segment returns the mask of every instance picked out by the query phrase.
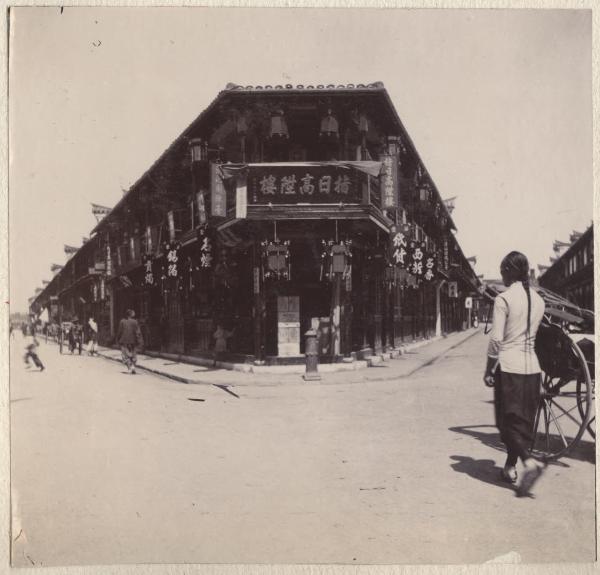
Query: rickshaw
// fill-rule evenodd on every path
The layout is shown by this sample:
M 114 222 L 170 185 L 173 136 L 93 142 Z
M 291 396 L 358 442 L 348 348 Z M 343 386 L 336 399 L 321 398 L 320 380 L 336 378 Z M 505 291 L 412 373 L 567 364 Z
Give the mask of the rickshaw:
M 544 288 L 534 287 L 535 291 L 543 298 L 546 306 L 544 315 L 536 336 L 535 347 L 542 371 L 540 398 L 534 424 L 534 432 L 530 451 L 537 458 L 549 461 L 565 456 L 578 444 L 586 433 L 595 441 L 595 368 L 594 313 L 579 307 L 568 300 Z M 492 301 L 499 291 L 488 285 L 483 295 Z M 490 329 L 491 304 L 486 321 L 486 334 Z

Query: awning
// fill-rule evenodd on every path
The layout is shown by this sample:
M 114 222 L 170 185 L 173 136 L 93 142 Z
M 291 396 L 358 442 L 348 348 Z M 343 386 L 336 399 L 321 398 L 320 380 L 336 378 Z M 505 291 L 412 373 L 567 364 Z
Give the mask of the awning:
M 253 168 L 284 167 L 294 168 L 331 166 L 340 168 L 354 169 L 374 177 L 378 177 L 381 171 L 382 163 L 377 161 L 332 161 L 328 162 L 287 162 L 265 163 L 231 164 L 222 164 L 219 166 L 222 172 L 224 178 L 228 178 L 244 174 L 248 169 Z

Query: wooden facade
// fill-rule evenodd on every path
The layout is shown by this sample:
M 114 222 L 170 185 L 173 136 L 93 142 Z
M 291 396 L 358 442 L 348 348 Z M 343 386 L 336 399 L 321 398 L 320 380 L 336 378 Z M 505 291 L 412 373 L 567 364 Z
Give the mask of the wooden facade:
M 56 321 L 77 316 L 83 323 L 92 315 L 98 320 L 100 344 L 113 345 L 116 326 L 126 309 L 133 308 L 141 324 L 147 349 L 169 353 L 271 363 L 300 361 L 304 350 L 304 333 L 312 327 L 318 330 L 321 362 L 381 353 L 407 342 L 465 328 L 464 298 L 477 292 L 478 281 L 455 238 L 452 218 L 402 124 L 382 83 L 365 85 L 301 87 L 251 87 L 229 85 L 142 176 L 93 230 L 90 238 L 64 265 L 31 305 L 34 310 L 46 307 Z M 428 276 L 413 273 L 390 257 L 393 236 L 399 230 L 436 264 Z
M 555 243 L 566 247 L 561 255 L 555 258 L 549 267 L 539 266 L 544 270 L 538 279 L 540 285 L 564 297 L 582 308 L 594 311 L 594 241 L 593 226 L 590 226 L 584 233 L 574 234 L 570 244 Z

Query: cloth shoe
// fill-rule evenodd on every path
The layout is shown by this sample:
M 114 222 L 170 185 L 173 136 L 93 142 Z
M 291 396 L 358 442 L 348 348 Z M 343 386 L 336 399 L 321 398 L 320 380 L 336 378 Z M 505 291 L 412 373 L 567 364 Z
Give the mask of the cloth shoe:
M 546 466 L 532 459 L 528 459 L 525 465 L 525 469 L 523 472 L 522 478 L 517 490 L 517 496 L 522 497 L 528 497 L 532 496 L 532 489 L 543 473 Z
M 500 474 L 503 481 L 514 485 L 517 481 L 518 476 L 517 471 L 514 467 L 505 468 L 502 468 Z

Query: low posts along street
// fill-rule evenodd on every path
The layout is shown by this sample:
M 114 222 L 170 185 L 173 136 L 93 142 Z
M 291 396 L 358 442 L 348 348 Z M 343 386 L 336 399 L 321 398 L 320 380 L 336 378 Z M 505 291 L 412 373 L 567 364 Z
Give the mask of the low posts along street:
M 306 368 L 303 377 L 305 381 L 317 381 L 322 378 L 318 372 L 318 352 L 317 331 L 313 329 L 309 329 L 305 334 L 306 339 L 305 344 Z

